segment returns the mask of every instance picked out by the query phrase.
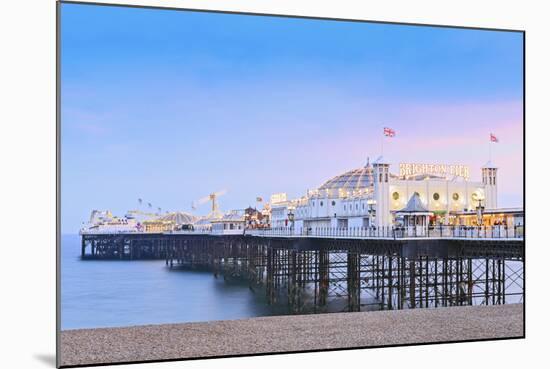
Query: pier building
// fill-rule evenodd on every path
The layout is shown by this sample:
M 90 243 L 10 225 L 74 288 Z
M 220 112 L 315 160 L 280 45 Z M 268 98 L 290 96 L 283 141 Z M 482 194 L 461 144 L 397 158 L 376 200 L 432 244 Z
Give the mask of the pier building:
M 515 207 L 517 208 L 507 208 L 485 209 L 482 215 L 483 220 L 483 224 L 492 225 L 504 225 L 510 228 L 522 226 L 524 225 L 524 212 L 523 208 Z M 472 226 L 476 225 L 479 216 L 475 210 L 466 210 L 462 211 L 450 211 L 451 223 L 457 225 Z
M 498 208 L 498 168 L 489 162 L 481 168 L 481 181 L 471 181 L 469 167 L 460 165 L 401 163 L 396 168 L 383 158 L 379 158 L 372 165 L 368 159 L 366 165 L 343 173 L 328 180 L 315 190 L 307 191 L 306 195 L 298 199 L 290 200 L 279 194 L 280 201 L 272 204 L 272 227 L 287 227 L 292 226 L 298 231 L 302 229 L 331 228 L 353 228 L 386 227 L 409 224 L 412 218 L 407 216 L 407 206 L 414 196 L 425 217 L 415 217 L 423 225 L 451 224 L 494 225 L 495 217 L 480 216 L 479 212 L 498 214 L 503 213 Z M 506 217 L 510 224 L 520 222 L 521 209 L 516 209 L 516 220 Z
M 88 223 L 83 224 L 83 230 L 86 231 L 110 233 L 143 232 L 153 233 L 171 231 L 187 227 L 196 222 L 199 218 L 193 215 L 183 212 L 168 212 L 164 215 L 144 212 L 137 210 L 131 210 L 126 213 L 124 217 L 118 217 L 113 215 L 111 211 L 107 210 L 102 211 L 98 210 L 93 210 Z
M 332 177 L 313 190 L 308 190 L 301 198 L 289 198 L 286 193 L 274 193 L 261 210 L 251 208 L 239 213 L 235 211 L 221 212 L 215 199 L 222 192 L 211 194 L 213 211 L 203 217 L 181 212 L 174 212 L 163 215 L 130 210 L 124 218 L 118 218 L 108 211 L 93 211 L 89 222 L 82 230 L 97 232 L 139 232 L 158 233 L 192 229 L 201 232 L 224 232 L 233 233 L 240 230 L 261 228 L 281 230 L 296 235 L 312 232 L 332 230 L 366 230 L 371 234 L 373 230 L 378 234 L 388 234 L 396 229 L 404 229 L 405 234 L 422 235 L 439 226 L 484 227 L 504 226 L 504 232 L 523 226 L 523 208 L 498 208 L 498 168 L 490 162 L 480 167 L 480 180 L 472 180 L 470 167 L 463 165 L 408 163 L 393 164 L 381 157 L 372 163 L 368 159 L 365 165 Z
M 242 234 L 245 227 L 245 217 L 244 212 L 232 211 L 223 215 L 221 218 L 212 220 L 211 222 L 212 232 L 215 233 L 223 233 L 228 234 L 233 233 L 237 234 L 240 233 Z
M 277 228 L 290 226 L 290 222 L 289 218 L 292 218 L 292 215 L 296 207 L 300 200 L 287 200 L 287 193 L 279 193 L 273 194 L 270 198 L 270 215 L 271 227 Z

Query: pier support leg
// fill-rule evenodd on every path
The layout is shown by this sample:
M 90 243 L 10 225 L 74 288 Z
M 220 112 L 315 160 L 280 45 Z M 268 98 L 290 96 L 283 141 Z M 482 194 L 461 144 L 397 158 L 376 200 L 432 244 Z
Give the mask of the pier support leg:
M 410 260 L 409 262 L 409 266 L 410 272 L 409 270 L 410 280 L 409 294 L 410 296 L 410 307 L 412 308 L 416 308 L 416 280 L 415 282 L 416 276 L 416 261 L 414 260 Z
M 360 270 L 360 254 L 352 251 L 347 251 L 347 278 L 348 308 L 350 312 L 356 311 L 360 311 L 360 280 L 359 276 Z
M 273 260 L 274 256 L 272 247 L 267 247 L 266 268 L 266 295 L 268 304 L 272 304 L 274 301 L 274 289 L 273 282 L 274 284 L 273 275 Z
M 86 241 L 84 236 L 82 236 L 81 243 L 81 258 L 84 258 L 85 256 Z
M 327 301 L 329 284 L 329 251 L 323 248 L 319 252 L 319 305 L 322 306 L 326 305 Z
M 393 300 L 393 258 L 390 254 L 390 256 L 388 256 L 388 301 L 387 306 L 388 304 L 388 310 L 392 310 L 393 308 L 393 303 L 392 298 Z

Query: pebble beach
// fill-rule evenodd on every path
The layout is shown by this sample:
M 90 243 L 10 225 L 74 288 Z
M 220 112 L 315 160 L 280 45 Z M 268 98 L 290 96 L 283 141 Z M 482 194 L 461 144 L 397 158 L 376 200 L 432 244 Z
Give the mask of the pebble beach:
M 519 337 L 523 337 L 523 303 L 508 305 L 450 307 L 446 308 L 321 314 L 310 315 L 264 317 L 236 320 L 173 324 L 150 325 L 114 328 L 62 330 L 59 364 L 65 366 L 190 358 L 317 350 L 437 342 Z

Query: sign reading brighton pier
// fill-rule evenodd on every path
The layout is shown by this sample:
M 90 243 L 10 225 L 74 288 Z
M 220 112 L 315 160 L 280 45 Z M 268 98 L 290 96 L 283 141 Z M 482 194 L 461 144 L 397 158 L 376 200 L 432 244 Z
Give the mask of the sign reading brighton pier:
M 399 163 L 400 175 L 405 177 L 419 175 L 424 175 L 453 176 L 461 177 L 465 179 L 469 179 L 470 175 L 470 171 L 468 166 L 462 165 L 434 164 L 405 163 Z

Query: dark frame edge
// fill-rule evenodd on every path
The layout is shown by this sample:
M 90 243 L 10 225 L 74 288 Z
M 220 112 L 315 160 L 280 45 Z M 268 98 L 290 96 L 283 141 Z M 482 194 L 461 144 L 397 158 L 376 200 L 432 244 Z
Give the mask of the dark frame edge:
M 523 45 L 523 123 L 523 192 L 524 223 L 524 229 L 526 225 L 526 177 L 526 114 L 526 30 L 522 31 Z M 527 337 L 526 336 L 526 288 L 527 282 L 526 284 L 527 252 L 526 233 L 524 230 L 524 256 L 523 260 L 524 264 L 523 277 L 523 293 L 524 297 L 523 302 L 523 338 Z
M 86 5 L 110 7 L 119 7 L 139 9 L 147 9 L 166 10 L 183 11 L 205 13 L 213 13 L 224 14 L 257 16 L 302 19 L 313 20 L 338 21 L 394 25 L 428 27 L 447 28 L 473 30 L 511 32 L 518 33 L 525 32 L 525 30 L 519 29 L 497 28 L 487 27 L 465 26 L 438 24 L 408 22 L 384 21 L 368 19 L 344 18 L 317 16 L 295 15 L 285 14 L 263 13 L 240 11 L 219 10 L 211 9 L 190 8 L 167 6 L 139 5 L 133 4 L 123 4 L 102 2 L 71 0 L 56 0 L 60 3 L 82 5 Z
M 55 5 L 56 7 L 56 31 L 55 35 L 56 41 L 56 48 L 55 52 L 56 58 L 56 83 L 56 107 L 55 111 L 56 117 L 56 163 L 55 165 L 56 171 L 56 228 L 56 322 L 55 343 L 56 341 L 55 356 L 56 367 L 61 367 L 61 350 L 60 348 L 61 344 L 60 340 L 61 332 L 61 44 L 61 1 L 57 0 Z

